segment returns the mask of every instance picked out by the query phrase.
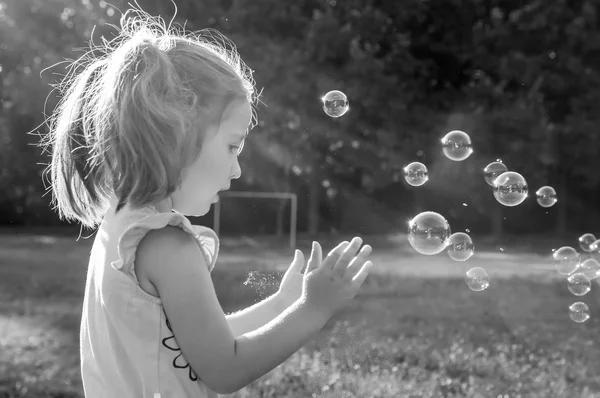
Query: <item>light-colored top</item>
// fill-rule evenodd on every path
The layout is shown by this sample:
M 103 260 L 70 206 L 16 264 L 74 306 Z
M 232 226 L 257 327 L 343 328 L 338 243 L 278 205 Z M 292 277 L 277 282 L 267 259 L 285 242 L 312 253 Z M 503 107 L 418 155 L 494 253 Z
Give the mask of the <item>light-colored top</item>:
M 211 272 L 218 256 L 219 241 L 214 231 L 208 228 L 194 225 L 184 216 L 174 212 L 161 214 L 153 207 L 138 209 L 124 208 L 115 215 L 116 202 L 113 198 L 110 210 L 99 227 L 91 252 L 87 275 L 80 332 L 81 371 L 84 390 L 87 398 L 113 397 L 126 398 L 153 398 L 218 397 L 196 375 L 184 357 L 174 337 L 160 299 L 147 293 L 141 288 L 134 269 L 134 261 L 138 244 L 148 231 L 169 226 L 178 227 L 193 236 L 198 243 Z M 178 266 L 175 262 L 163 266 L 168 267 Z

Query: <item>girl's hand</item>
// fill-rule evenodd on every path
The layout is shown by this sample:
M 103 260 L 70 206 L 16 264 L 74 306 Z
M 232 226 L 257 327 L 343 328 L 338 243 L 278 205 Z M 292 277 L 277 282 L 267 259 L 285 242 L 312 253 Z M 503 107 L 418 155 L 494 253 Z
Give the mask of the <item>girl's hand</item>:
M 294 258 L 290 266 L 284 275 L 281 282 L 278 293 L 277 293 L 286 306 L 290 305 L 300 298 L 302 293 L 304 275 L 302 272 L 305 264 L 304 255 L 300 250 L 296 250 Z

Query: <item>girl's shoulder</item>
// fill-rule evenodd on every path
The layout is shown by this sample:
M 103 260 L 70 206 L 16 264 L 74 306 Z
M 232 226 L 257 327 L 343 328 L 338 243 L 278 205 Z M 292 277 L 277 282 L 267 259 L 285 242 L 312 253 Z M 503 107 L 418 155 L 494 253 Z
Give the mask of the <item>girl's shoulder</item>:
M 172 212 L 159 212 L 152 208 L 147 208 L 141 210 L 135 211 L 135 215 L 129 214 L 128 220 L 118 241 L 117 246 L 118 259 L 111 264 L 113 268 L 122 272 L 138 284 L 140 283 L 135 268 L 135 260 L 138 247 L 143 239 L 152 231 L 158 231 L 170 226 L 177 228 L 193 237 L 195 241 L 199 246 L 210 272 L 214 268 L 218 256 L 219 248 L 219 240 L 215 232 L 211 229 L 207 227 L 198 225 L 193 225 L 189 219 L 180 213 Z M 160 241 L 154 242 L 160 244 Z

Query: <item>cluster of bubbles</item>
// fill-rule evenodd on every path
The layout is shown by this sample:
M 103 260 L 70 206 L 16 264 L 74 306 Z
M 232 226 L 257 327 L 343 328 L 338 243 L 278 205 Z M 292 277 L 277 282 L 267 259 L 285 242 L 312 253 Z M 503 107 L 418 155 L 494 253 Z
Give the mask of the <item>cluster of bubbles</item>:
M 593 279 L 598 281 L 600 274 L 600 262 L 594 256 L 600 255 L 600 240 L 590 233 L 586 233 L 579 237 L 579 246 L 584 253 L 579 253 L 576 249 L 570 246 L 564 246 L 554 251 L 553 258 L 557 272 L 562 275 L 566 276 L 568 290 L 574 295 L 579 297 L 585 295 L 591 291 Z M 569 307 L 569 315 L 574 322 L 581 323 L 587 321 L 590 317 L 590 311 L 588 306 L 583 302 L 580 301 L 573 304 Z
M 445 250 L 453 261 L 464 262 L 474 255 L 474 244 L 468 233 L 458 232 L 452 234 L 448 221 L 438 213 L 427 211 L 419 214 L 408 222 L 408 242 L 418 253 L 426 255 L 436 255 Z M 569 291 L 577 296 L 583 296 L 591 290 L 591 281 L 600 277 L 600 263 L 594 258 L 582 258 L 574 248 L 565 246 L 555 251 L 553 255 L 558 273 L 568 276 L 567 283 Z M 517 172 L 511 170 L 499 158 L 483 168 L 483 176 L 487 184 L 492 187 L 494 197 L 500 204 L 510 207 L 517 206 L 525 201 L 528 196 L 529 188 L 526 179 Z M 469 135 L 463 131 L 451 130 L 441 140 L 442 151 L 448 159 L 458 162 L 466 160 L 473 152 L 473 146 Z M 334 90 L 327 93 L 322 99 L 324 113 L 333 118 L 337 118 L 347 113 L 349 109 L 349 102 L 347 97 L 342 91 Z M 405 181 L 413 187 L 423 186 L 429 179 L 429 173 L 425 164 L 414 161 L 403 169 Z M 465 281 L 470 290 L 479 292 L 489 288 L 490 278 L 486 270 L 480 267 L 475 267 L 468 270 L 465 275 Z M 543 186 L 536 191 L 536 201 L 543 208 L 551 207 L 558 201 L 555 189 L 550 186 Z M 588 305 L 582 302 L 576 302 L 569 307 L 569 313 L 572 320 L 579 323 L 585 322 L 590 316 Z M 584 234 L 579 240 L 581 249 L 587 253 L 596 252 L 600 253 L 600 241 L 591 234 Z

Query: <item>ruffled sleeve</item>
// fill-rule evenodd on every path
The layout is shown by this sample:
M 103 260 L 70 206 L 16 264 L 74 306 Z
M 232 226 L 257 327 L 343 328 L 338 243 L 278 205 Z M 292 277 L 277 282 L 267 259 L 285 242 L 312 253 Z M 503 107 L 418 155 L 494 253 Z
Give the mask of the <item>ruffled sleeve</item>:
M 139 284 L 134 268 L 134 262 L 138 245 L 143 238 L 150 230 L 159 229 L 169 226 L 175 226 L 180 228 L 194 237 L 199 246 L 210 271 L 212 271 L 215 265 L 219 249 L 219 241 L 215 232 L 209 228 L 201 226 L 192 225 L 188 218 L 181 214 L 172 212 L 174 213 L 157 213 L 145 217 L 127 227 L 120 238 L 117 247 L 119 259 L 111 263 L 113 268 L 122 272 Z

